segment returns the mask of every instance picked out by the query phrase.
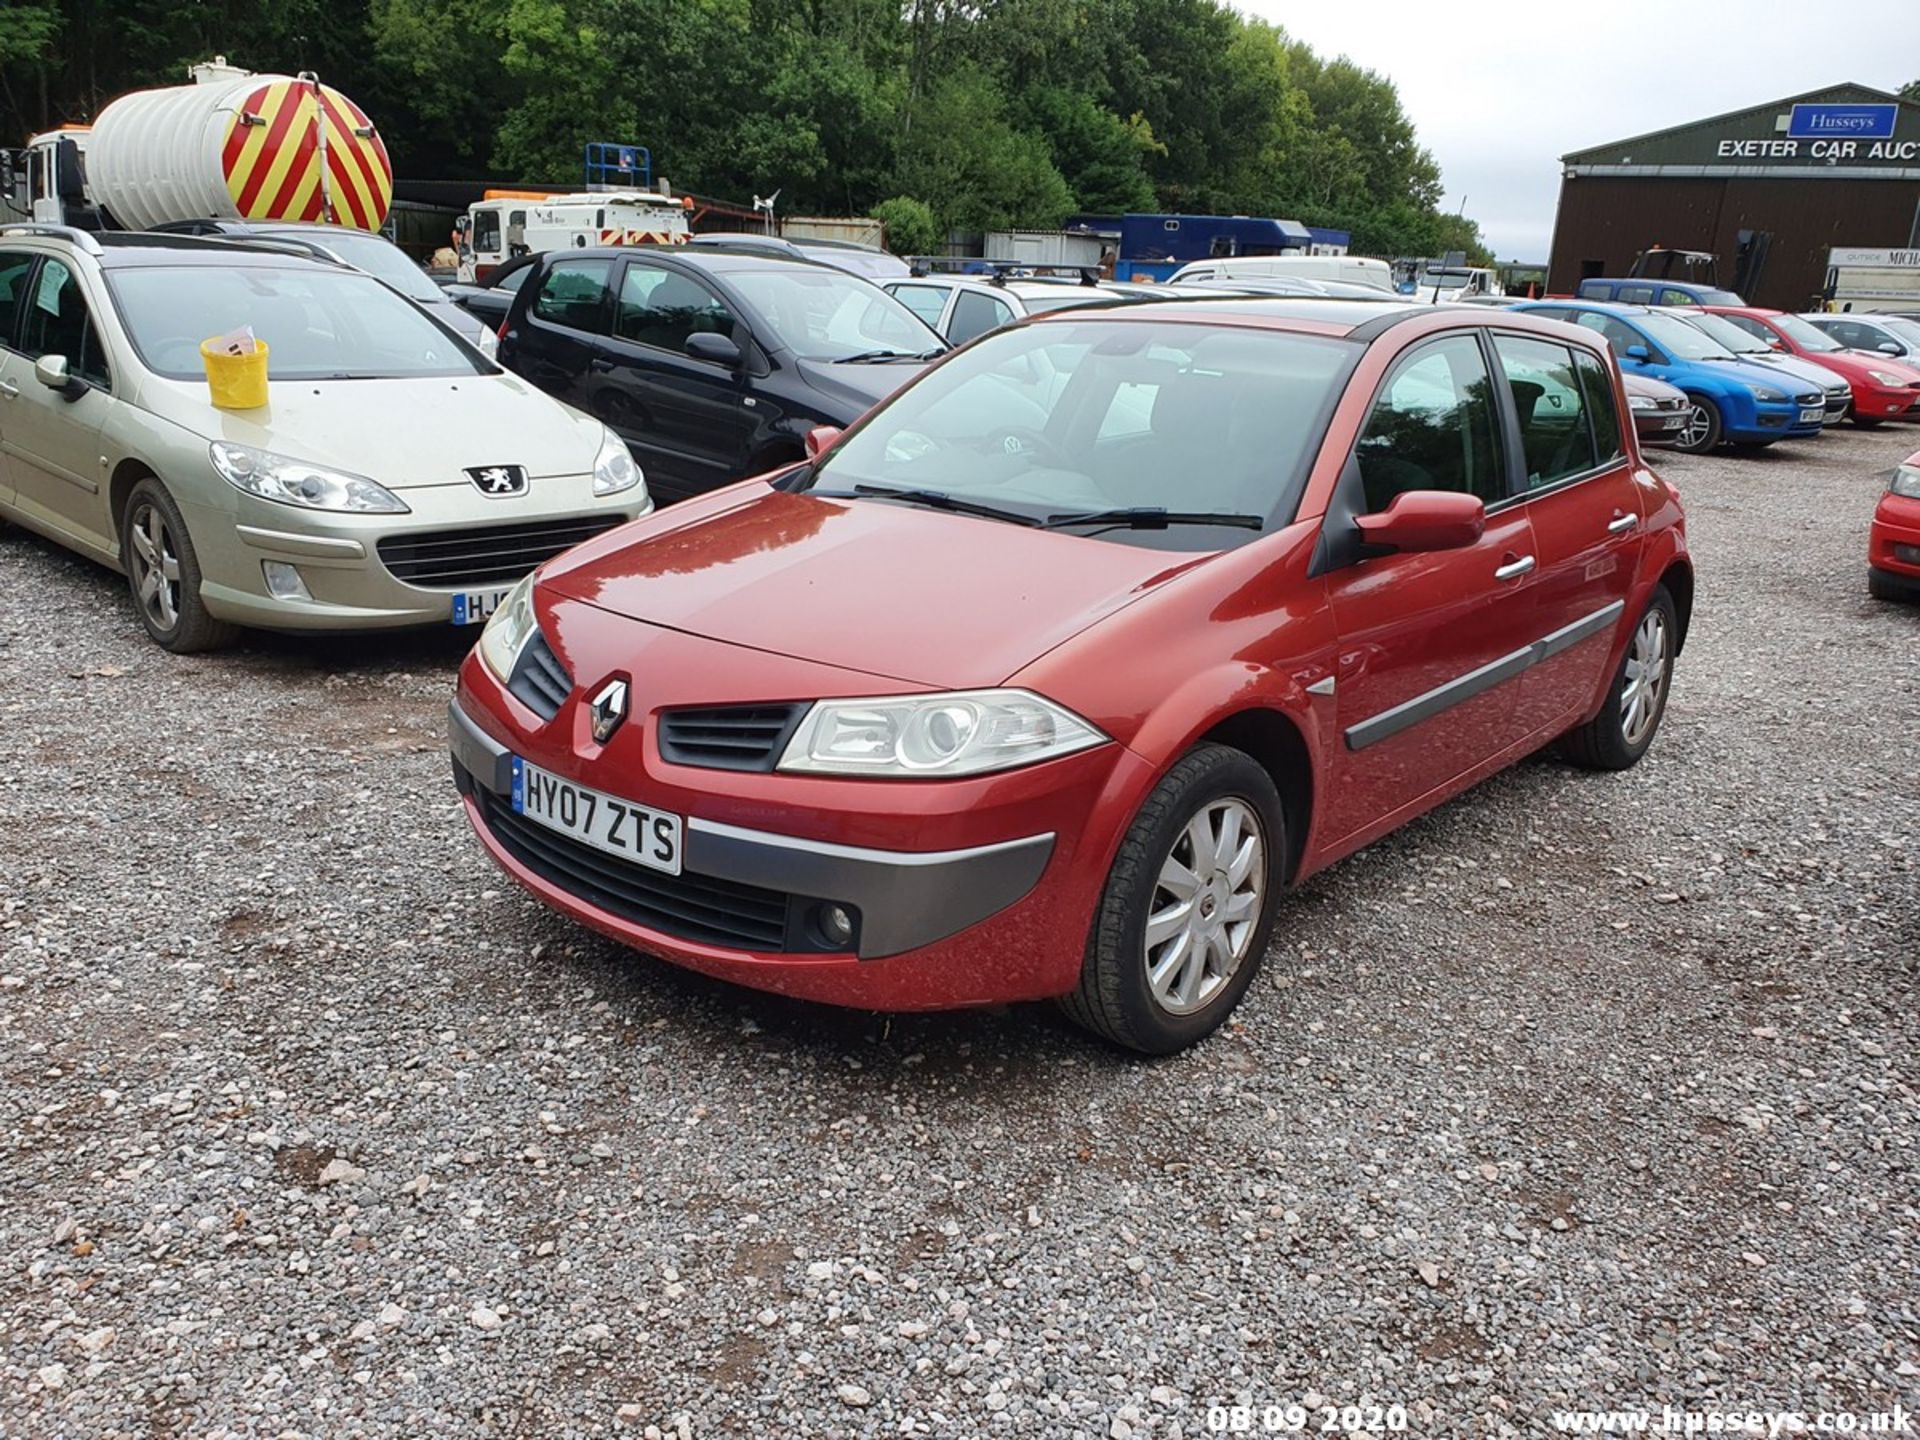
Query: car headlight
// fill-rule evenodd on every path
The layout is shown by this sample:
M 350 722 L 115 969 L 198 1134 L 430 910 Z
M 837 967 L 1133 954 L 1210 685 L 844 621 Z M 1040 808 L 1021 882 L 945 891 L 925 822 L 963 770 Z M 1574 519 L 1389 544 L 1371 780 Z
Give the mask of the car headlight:
M 1878 384 L 1892 388 L 1905 388 L 1907 383 L 1903 377 L 1885 371 L 1869 369 L 1869 375 Z
M 1787 397 L 1784 392 L 1763 386 L 1750 386 L 1755 399 L 1762 402 L 1775 403 L 1784 401 Z
M 1659 408 L 1658 401 L 1653 397 L 1637 394 L 1628 396 L 1630 409 L 1637 410 L 1653 411 Z
M 609 429 L 603 431 L 603 441 L 593 468 L 593 493 L 598 496 L 621 493 L 643 483 L 643 474 L 623 441 Z
M 815 703 L 796 730 L 777 766 L 779 770 L 881 777 L 946 777 L 999 771 L 1065 755 L 1106 742 L 1108 737 L 1078 716 L 1035 694 L 1015 688 L 938 694 L 826 700 Z
M 537 628 L 532 600 L 533 575 L 529 574 L 510 591 L 486 623 L 478 643 L 478 650 L 484 664 L 503 684 L 509 682 L 522 650 Z
M 1891 493 L 1905 497 L 1920 499 L 1920 467 L 1912 464 L 1902 464 L 1896 468 L 1890 488 Z
M 409 513 L 409 507 L 390 491 L 370 479 L 227 441 L 214 441 L 209 448 L 212 464 L 219 474 L 238 489 L 270 501 L 317 510 L 385 514 Z

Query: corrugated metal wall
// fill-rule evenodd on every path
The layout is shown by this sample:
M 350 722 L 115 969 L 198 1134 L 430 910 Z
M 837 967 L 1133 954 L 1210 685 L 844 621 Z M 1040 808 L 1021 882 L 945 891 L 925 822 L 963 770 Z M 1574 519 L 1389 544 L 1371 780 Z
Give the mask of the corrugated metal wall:
M 1832 246 L 1905 247 L 1910 242 L 1920 204 L 1920 184 L 1892 180 L 1746 179 L 1585 176 L 1563 179 L 1550 263 L 1549 286 L 1552 294 L 1572 293 L 1583 274 L 1625 275 L 1637 252 L 1654 245 L 1712 251 L 1721 258 L 1720 283 L 1732 285 L 1741 229 L 1770 230 L 1773 242 L 1759 286 L 1745 297 L 1754 304 L 1792 310 L 1811 308 L 1824 282 L 1827 252 Z M 1598 272 L 1582 267 L 1598 261 Z

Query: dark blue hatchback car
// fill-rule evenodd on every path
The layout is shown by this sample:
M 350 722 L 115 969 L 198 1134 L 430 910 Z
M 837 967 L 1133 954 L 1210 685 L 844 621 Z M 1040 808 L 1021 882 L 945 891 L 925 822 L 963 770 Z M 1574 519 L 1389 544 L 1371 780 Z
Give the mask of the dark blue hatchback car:
M 1653 306 L 1744 306 L 1746 302 L 1737 293 L 1709 284 L 1648 278 L 1590 278 L 1579 281 L 1575 298 L 1588 301 Z
M 1658 308 L 1594 303 L 1576 300 L 1521 304 L 1513 309 L 1559 319 L 1596 331 L 1607 340 L 1623 371 L 1662 381 L 1685 391 L 1693 406 L 1689 424 L 1674 447 L 1694 454 L 1707 451 L 1723 441 L 1742 446 L 1765 446 L 1782 439 L 1818 435 L 1825 420 L 1825 393 L 1796 377 L 1741 360 L 1701 330 Z

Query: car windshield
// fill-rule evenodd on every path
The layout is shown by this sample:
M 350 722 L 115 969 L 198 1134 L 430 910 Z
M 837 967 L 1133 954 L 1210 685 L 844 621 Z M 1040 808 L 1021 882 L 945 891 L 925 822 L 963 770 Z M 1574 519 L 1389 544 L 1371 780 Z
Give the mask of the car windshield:
M 1654 341 L 1671 354 L 1680 358 L 1694 360 L 1722 360 L 1735 358 L 1729 350 L 1685 319 L 1657 313 L 1636 316 L 1636 321 Z
M 1718 289 L 1701 291 L 1695 303 L 1711 305 L 1736 306 L 1744 304 L 1743 298 L 1734 292 Z
M 171 379 L 196 380 L 204 376 L 200 342 L 247 327 L 268 346 L 269 377 L 283 381 L 475 375 L 493 372 L 487 362 L 387 287 L 369 276 L 316 263 L 272 267 L 222 264 L 110 269 L 107 282 L 132 342 L 149 369 Z
M 1769 317 L 1769 323 L 1776 329 L 1801 348 L 1818 353 L 1833 353 L 1845 349 L 1841 344 L 1812 324 L 1793 315 L 1780 314 Z
M 1729 351 L 1738 354 L 1774 354 L 1773 348 L 1764 341 L 1717 315 L 1688 311 L 1686 320 Z
M 1426 272 L 1420 277 L 1420 288 L 1427 289 L 1439 288 L 1446 289 L 1462 288 L 1467 284 L 1469 276 L 1463 273 L 1453 272 Z
M 771 330 L 774 339 L 803 359 L 834 361 L 879 354 L 921 355 L 946 348 L 945 342 L 898 299 L 861 278 L 822 266 L 770 266 L 764 269 L 730 271 L 726 278 Z
M 444 297 L 439 287 L 395 245 L 378 234 L 343 229 L 323 234 L 310 230 L 275 232 L 262 232 L 321 246 L 348 264 L 380 279 L 414 300 L 425 303 L 440 303 Z
M 1259 534 L 1244 518 L 1269 531 L 1287 523 L 1359 348 L 1343 340 L 1249 327 L 1067 318 L 997 331 L 897 393 L 835 449 L 807 483 L 820 492 L 849 496 L 860 486 L 917 491 L 1043 523 L 1054 517 L 1150 507 L 1178 513 L 1242 517 L 1238 523 L 1175 523 L 1156 528 L 1073 528 L 1075 534 L 1165 550 L 1218 551 Z

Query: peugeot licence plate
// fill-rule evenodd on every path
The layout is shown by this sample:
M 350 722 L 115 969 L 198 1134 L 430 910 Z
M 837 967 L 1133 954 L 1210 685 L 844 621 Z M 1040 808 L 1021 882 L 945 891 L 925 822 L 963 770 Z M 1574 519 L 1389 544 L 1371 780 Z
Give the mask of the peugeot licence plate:
M 501 588 L 455 594 L 452 599 L 451 623 L 456 626 L 462 626 L 482 623 L 493 614 L 512 587 Z
M 1799 423 L 1814 423 L 1823 422 L 1825 418 L 1825 411 L 1824 406 L 1802 408 L 1799 412 Z
M 512 760 L 512 810 L 541 825 L 624 860 L 675 875 L 681 874 L 682 822 L 678 817 L 572 783 L 516 756 Z

